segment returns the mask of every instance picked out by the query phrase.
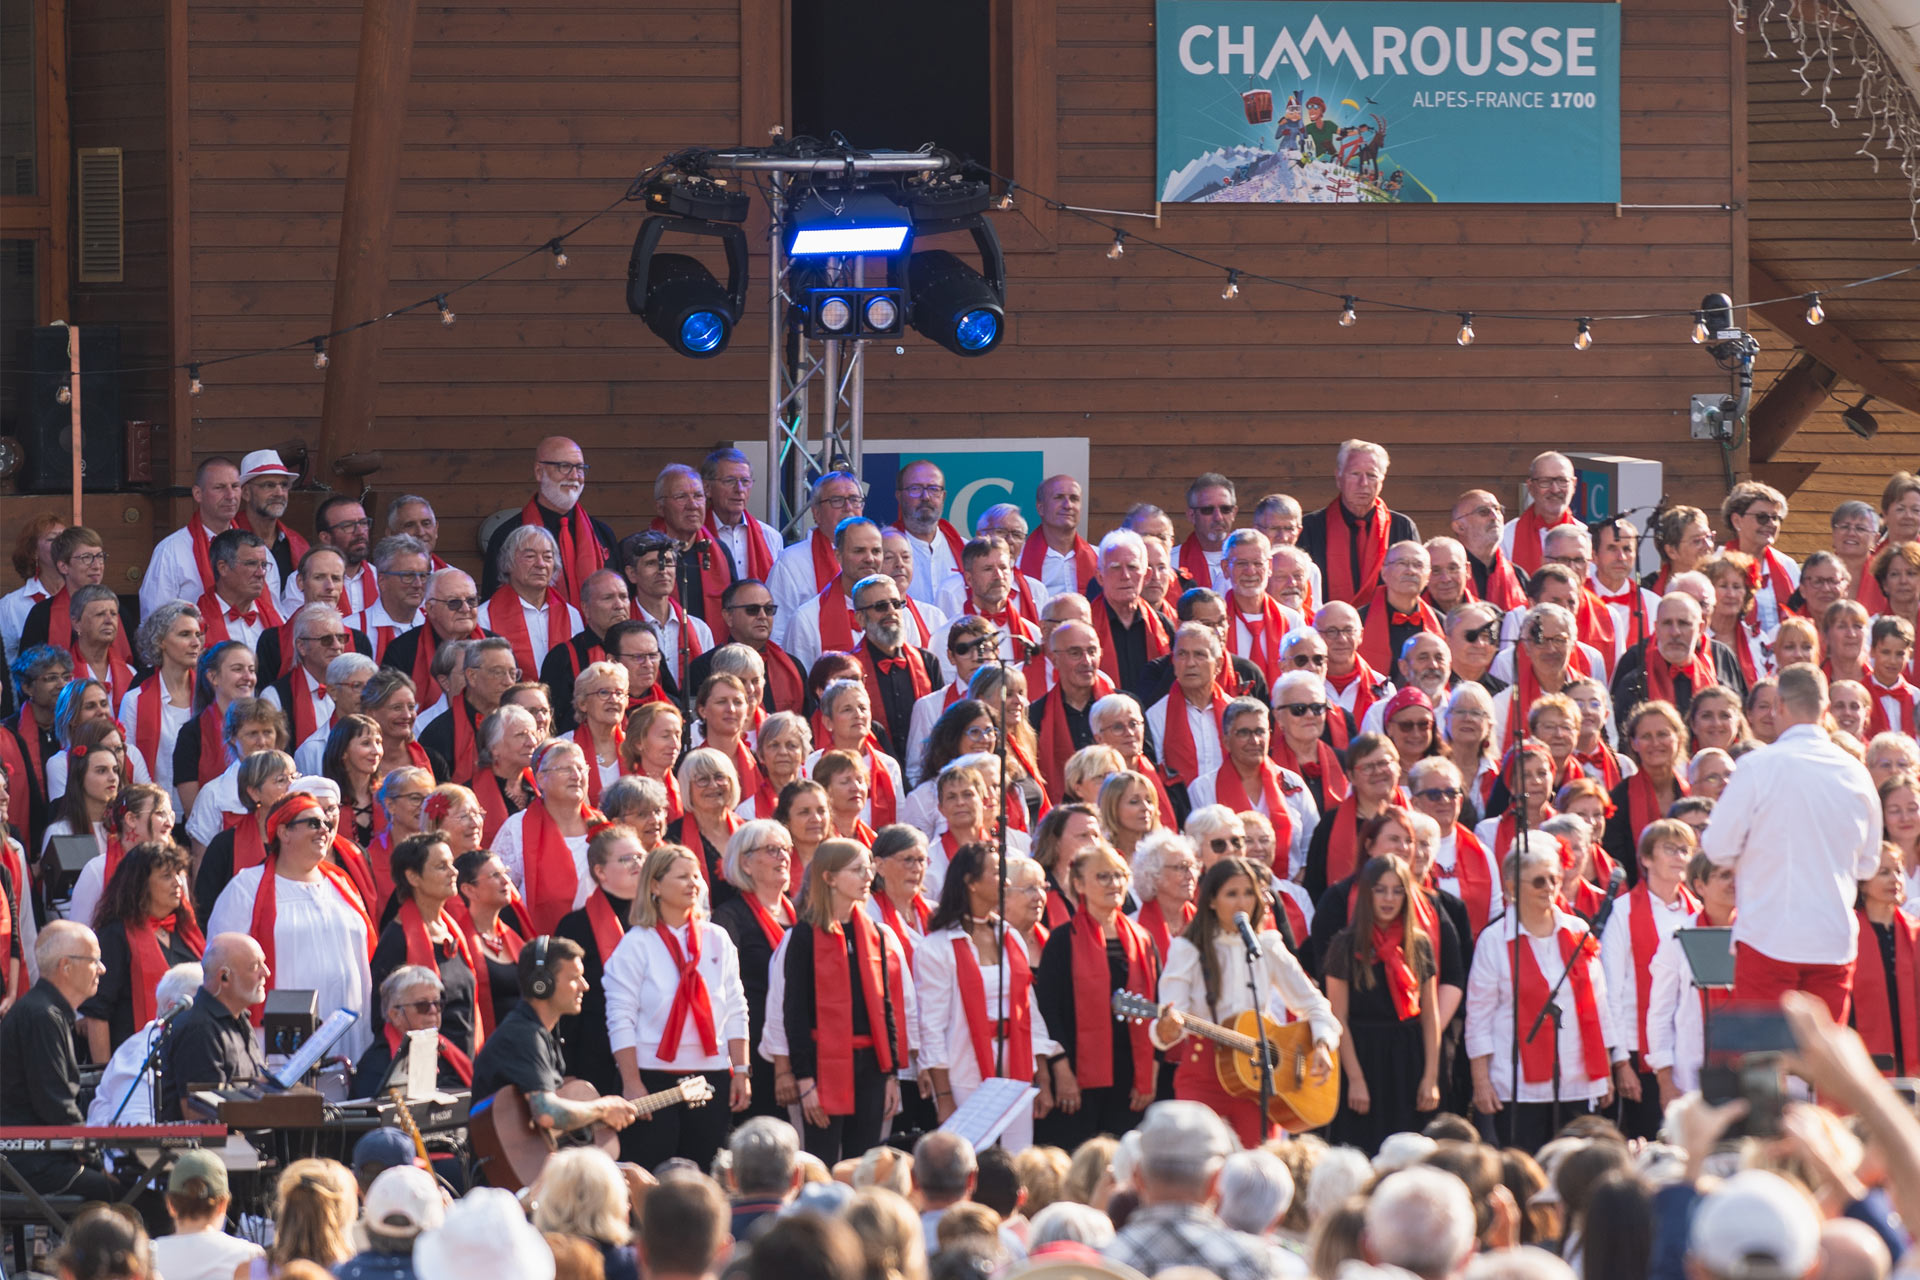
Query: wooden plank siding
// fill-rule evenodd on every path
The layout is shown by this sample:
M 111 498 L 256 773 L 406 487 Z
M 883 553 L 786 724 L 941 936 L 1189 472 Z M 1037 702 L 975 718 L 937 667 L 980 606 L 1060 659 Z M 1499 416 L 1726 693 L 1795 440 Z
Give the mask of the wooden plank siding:
M 1176 207 L 1139 234 L 1322 288 L 1448 308 L 1437 317 L 1365 308 L 1357 327 L 1336 327 L 1337 303 L 1247 281 L 1237 301 L 1220 300 L 1222 275 L 1134 245 L 1118 264 L 1104 257 L 1111 235 L 1025 196 L 1000 222 L 1009 247 L 1009 340 L 994 356 L 967 363 L 918 338 L 873 352 L 868 377 L 869 434 L 980 437 L 1087 434 L 1094 441 L 1090 522 L 1104 528 L 1136 499 L 1182 509 L 1185 478 L 1214 467 L 1237 477 L 1245 501 L 1284 488 L 1312 506 L 1328 500 L 1334 445 L 1354 434 L 1385 442 L 1397 459 L 1388 497 L 1432 534 L 1462 487 L 1491 483 L 1510 501 L 1530 456 L 1547 447 L 1599 448 L 1662 459 L 1675 499 L 1714 502 L 1723 487 L 1720 450 L 1687 440 L 1687 397 L 1726 386 L 1679 320 L 1597 325 L 1593 350 L 1573 352 L 1571 323 L 1479 319 L 1473 348 L 1455 346 L 1453 309 L 1599 313 L 1683 307 L 1744 279 L 1742 211 L 1626 211 L 1603 206 Z M 391 303 L 408 302 L 491 267 L 603 205 L 644 165 L 680 145 L 760 143 L 785 94 L 779 0 L 545 0 L 503 4 L 445 0 L 420 9 L 397 212 Z M 603 220 L 569 245 L 563 271 L 542 254 L 452 301 L 459 323 L 443 329 L 431 312 L 383 326 L 380 500 L 409 488 L 435 497 L 447 553 L 471 563 L 477 521 L 524 498 L 530 445 L 549 431 L 578 437 L 595 465 L 587 504 L 623 532 L 651 516 L 651 477 L 666 460 L 695 460 L 715 440 L 765 438 L 764 276 L 729 352 L 706 363 L 676 358 L 623 308 L 626 263 L 638 210 Z M 301 339 L 327 327 L 360 10 L 348 0 L 167 0 L 184 23 L 182 172 L 189 180 L 180 345 L 203 357 Z M 1012 119 L 996 127 L 1020 179 L 1073 204 L 1151 210 L 1155 193 L 1152 0 L 1017 0 L 1010 57 Z M 1735 200 L 1738 48 L 1724 0 L 1628 0 L 1624 7 L 1623 199 L 1630 204 L 1715 206 Z M 191 403 L 190 453 L 172 464 L 180 482 L 198 457 L 315 435 L 322 383 L 304 350 L 205 370 L 208 392 Z

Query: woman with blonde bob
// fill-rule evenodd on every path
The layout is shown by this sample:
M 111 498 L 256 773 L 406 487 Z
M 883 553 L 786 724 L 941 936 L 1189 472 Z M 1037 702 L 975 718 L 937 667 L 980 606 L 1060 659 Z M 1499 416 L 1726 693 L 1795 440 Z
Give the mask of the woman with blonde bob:
M 628 671 L 621 664 L 604 660 L 587 665 L 576 679 L 573 691 L 573 706 L 577 727 L 572 736 L 588 761 L 588 801 L 597 805 L 603 790 L 626 771 L 622 750 L 626 731 L 622 720 L 627 709 Z
M 842 1215 L 843 1219 L 859 1236 L 865 1259 L 864 1280 L 927 1280 L 927 1265 L 924 1230 L 919 1216 L 902 1195 L 888 1188 L 873 1186 L 857 1192 Z
M 758 768 L 758 782 L 753 793 L 744 797 L 738 807 L 738 815 L 744 819 L 771 819 L 778 804 L 778 798 L 785 786 L 803 777 L 805 762 L 812 749 L 812 731 L 804 717 L 796 713 L 782 711 L 768 716 L 759 729 L 755 751 Z
M 560 1150 L 548 1160 L 534 1188 L 533 1224 L 542 1231 L 586 1240 L 600 1250 L 608 1280 L 634 1280 L 638 1275 L 637 1257 L 632 1242 L 630 1194 L 626 1182 L 615 1162 L 604 1152 L 593 1146 Z
M 680 818 L 669 823 L 665 840 L 700 852 L 705 876 L 712 887 L 714 906 L 735 891 L 721 876 L 722 853 L 742 820 L 734 812 L 740 801 L 741 783 L 732 761 L 720 751 L 702 746 L 687 753 L 676 774 L 685 810 Z
M 1099 787 L 1097 804 L 1103 836 L 1125 857 L 1132 859 L 1145 837 L 1161 826 L 1157 792 L 1152 779 L 1137 771 L 1123 768 L 1108 775 Z
M 664 786 L 668 795 L 667 815 L 669 822 L 678 820 L 684 812 L 682 792 L 673 767 L 680 753 L 684 729 L 683 717 L 678 708 L 670 702 L 648 702 L 632 709 L 626 720 L 626 734 L 622 749 L 624 772 L 652 777 Z
M 1063 768 L 1065 799 L 1095 805 L 1106 782 L 1110 777 L 1126 769 L 1125 762 L 1117 749 L 1104 744 L 1096 743 L 1080 749 L 1069 757 Z
M 664 844 L 645 855 L 628 930 L 605 965 L 606 1019 L 609 1042 L 625 1096 L 634 1097 L 671 1088 L 690 1075 L 703 1075 L 713 1090 L 712 1101 L 700 1107 L 669 1107 L 622 1134 L 623 1154 L 648 1170 L 671 1158 L 684 1157 L 705 1170 L 726 1140 L 734 1112 L 744 1111 L 751 1101 L 748 1049 L 748 1008 L 733 940 L 723 928 L 702 917 L 701 898 L 706 885 L 697 856 L 683 846 Z

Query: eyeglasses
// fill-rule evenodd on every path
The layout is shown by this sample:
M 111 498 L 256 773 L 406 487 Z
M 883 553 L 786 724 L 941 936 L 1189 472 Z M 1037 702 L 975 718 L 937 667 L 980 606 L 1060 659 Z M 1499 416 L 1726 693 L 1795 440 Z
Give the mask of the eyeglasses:
M 437 604 L 453 612 L 464 612 L 478 609 L 480 601 L 478 596 L 439 598 L 426 600 L 427 604 Z
M 1324 628 L 1318 629 L 1321 636 L 1325 639 L 1333 639 L 1337 638 L 1351 640 L 1356 638 L 1359 634 L 1359 629 L 1355 627 L 1340 627 L 1336 628 Z
M 1464 793 L 1460 788 L 1452 787 L 1422 789 L 1414 793 L 1415 797 L 1435 803 L 1444 802 L 1450 803 L 1460 798 Z
M 1237 509 L 1237 504 L 1215 504 L 1217 505 L 1195 506 L 1190 508 L 1194 514 L 1210 516 L 1223 515 L 1232 515 Z
M 1314 702 L 1310 703 L 1302 703 L 1284 704 L 1280 709 L 1297 718 L 1304 718 L 1326 714 L 1329 709 L 1329 704 L 1325 702 Z
M 662 656 L 658 650 L 649 652 L 634 654 L 623 653 L 616 655 L 617 659 L 623 662 L 638 663 L 658 663 Z
M 774 844 L 756 846 L 746 851 L 746 856 L 753 856 L 761 854 L 770 853 L 777 855 L 783 859 L 790 856 L 792 851 L 790 846 Z
M 583 461 L 547 460 L 537 460 L 539 465 L 549 468 L 567 477 L 584 478 L 588 471 L 589 465 Z
M 370 530 L 372 521 L 364 516 L 358 519 L 336 522 L 325 527 L 328 532 L 335 532 L 356 530 Z
M 824 495 L 816 499 L 816 505 L 835 510 L 848 510 L 863 507 L 864 499 L 860 494 L 848 495 L 828 496 Z
M 1162 875 L 1172 875 L 1183 878 L 1197 875 L 1199 870 L 1196 864 L 1189 862 L 1163 864 Z
M 1571 478 L 1555 477 L 1533 477 L 1529 476 L 1528 485 L 1548 490 L 1569 489 L 1573 486 L 1574 482 Z
M 1210 839 L 1209 844 L 1211 850 L 1216 853 L 1224 853 L 1231 849 L 1240 849 L 1245 847 L 1244 837 L 1236 836 L 1234 837 L 1215 837 Z
M 965 738 L 970 741 L 993 741 L 997 736 L 997 729 L 992 724 L 982 724 L 972 726 L 965 730 Z
M 1116 871 L 1105 871 L 1091 874 L 1088 878 L 1094 882 L 1104 887 L 1116 887 L 1126 884 L 1130 878 L 1126 872 Z
M 494 665 L 474 667 L 468 674 L 469 679 L 479 675 L 505 680 L 509 683 L 516 681 L 520 678 L 520 669 L 515 665 L 508 666 Z
M 434 998 L 404 1003 L 397 1007 L 410 1010 L 418 1014 L 423 1015 L 440 1012 L 445 1006 L 445 1002 L 441 999 Z
M 397 793 L 388 800 L 389 807 L 399 804 L 417 805 L 423 803 L 430 793 L 423 791 L 419 792 L 407 792 Z
M 776 603 L 754 603 L 752 604 L 737 604 L 726 607 L 727 611 L 737 611 L 751 617 L 764 617 L 771 618 L 777 615 L 778 607 Z
M 1264 738 L 1269 736 L 1269 730 L 1264 724 L 1249 727 L 1236 729 L 1231 732 L 1230 738 L 1237 741 L 1251 741 Z
M 625 869 L 636 869 L 642 865 L 643 860 L 638 854 L 627 854 L 610 859 L 611 865 Z
M 937 497 L 945 494 L 947 488 L 942 484 L 916 484 L 906 486 L 902 491 L 905 496 L 912 498 L 917 498 Z
M 315 635 L 301 636 L 300 640 L 315 642 L 329 647 L 344 648 L 348 642 L 345 632 Z
M 1529 886 L 1536 890 L 1545 890 L 1551 888 L 1557 888 L 1560 882 L 1559 877 L 1547 874 L 1533 876 L 1528 882 Z
M 423 571 L 383 571 L 380 576 L 397 579 L 410 584 L 418 584 L 426 582 L 431 576 L 431 572 Z
M 1872 536 L 1878 533 L 1877 527 L 1858 523 L 1848 522 L 1832 526 L 1833 532 L 1842 532 L 1865 536 Z
M 887 856 L 881 859 L 895 865 L 909 867 L 924 867 L 930 864 L 930 858 L 922 853 L 911 854 L 903 852 Z
M 897 599 L 888 598 L 874 601 L 858 607 L 858 612 L 876 611 L 887 613 L 894 613 L 899 612 L 903 603 Z
M 92 954 L 72 954 L 59 957 L 55 964 L 77 961 L 85 963 L 91 968 L 98 969 L 104 971 L 106 967 L 98 953 Z
M 106 554 L 102 551 L 96 551 L 77 553 L 71 556 L 68 561 L 70 565 L 82 567 L 92 567 L 103 566 L 106 562 Z
M 755 482 L 752 476 L 744 476 L 730 475 L 717 477 L 713 482 L 715 486 L 744 491 L 750 490 Z
M 624 700 L 627 694 L 623 691 L 615 687 L 591 691 L 587 696 L 592 697 L 611 700 Z

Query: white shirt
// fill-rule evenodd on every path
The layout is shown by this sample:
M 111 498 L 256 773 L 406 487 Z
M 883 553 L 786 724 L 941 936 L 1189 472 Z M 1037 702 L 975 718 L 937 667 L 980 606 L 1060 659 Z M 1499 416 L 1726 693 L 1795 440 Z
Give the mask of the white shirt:
M 908 794 L 898 764 L 891 755 L 877 750 L 874 754 L 891 779 L 896 797 L 896 820 L 906 821 L 900 814 Z M 827 748 L 823 747 L 811 752 L 805 762 L 803 773 L 808 778 L 812 778 L 815 767 Z M 862 809 L 859 818 L 873 825 L 871 798 L 874 782 L 869 778 L 869 799 Z
M 522 810 L 508 817 L 494 838 L 492 848 L 501 860 L 516 888 L 524 891 L 524 860 L 523 829 L 527 810 Z M 584 834 L 578 837 L 565 837 L 565 842 L 573 857 L 577 886 L 572 908 L 577 909 L 583 906 L 595 887 L 588 868 L 587 853 L 590 838 Z
M 69 776 L 69 756 L 65 750 L 47 756 L 45 763 L 48 801 L 50 805 L 64 796 Z M 134 782 L 148 783 L 153 781 L 150 769 L 136 745 L 129 741 L 124 746 L 125 756 Z M 131 721 L 123 721 L 128 727 L 128 736 L 131 737 Z
M 394 639 L 422 623 L 423 619 L 419 609 L 408 619 L 395 619 L 385 607 L 383 600 L 377 599 L 370 605 L 346 620 L 348 629 L 360 631 L 368 637 L 373 647 L 373 657 L 377 662 L 383 657 L 385 646 Z
M 1215 957 L 1219 975 L 1218 1000 L 1209 1007 L 1199 951 L 1184 935 L 1173 938 L 1159 982 L 1159 1003 L 1210 1022 L 1225 1023 L 1252 1007 L 1248 991 L 1249 961 L 1245 946 L 1237 935 L 1221 934 L 1214 939 Z M 1268 1013 L 1277 1002 L 1289 1013 L 1309 1023 L 1314 1040 L 1338 1048 L 1342 1030 L 1326 997 L 1287 949 L 1278 930 L 1264 929 L 1258 936 L 1262 955 L 1258 983 L 1267 994 Z M 1158 1047 L 1166 1048 L 1157 1037 L 1157 1027 L 1150 1023 L 1150 1036 Z
M 1638 986 L 1635 979 L 1631 920 L 1635 901 L 1630 893 L 1618 899 L 1603 931 L 1601 957 L 1613 1006 L 1613 1018 L 1628 1049 L 1636 1052 L 1639 1048 L 1642 1019 L 1648 1011 L 1640 1007 Z M 1664 944 L 1676 930 L 1691 922 L 1697 911 L 1687 909 L 1683 896 L 1676 894 L 1674 904 L 1670 906 L 1648 893 L 1659 944 Z
M 1364 678 L 1356 677 L 1349 682 L 1344 689 L 1337 688 L 1332 680 L 1325 681 L 1328 700 L 1351 714 L 1356 706 L 1358 693 L 1365 683 Z M 1390 700 L 1396 690 L 1396 686 L 1387 672 L 1376 672 L 1382 679 L 1380 691 L 1374 698 L 1378 703 Z
M 164 680 L 157 674 L 150 678 L 160 681 L 160 696 L 161 716 L 157 758 L 149 764 L 152 781 L 174 792 L 173 767 L 174 748 L 179 731 L 192 717 L 192 706 L 175 706 Z M 129 739 L 135 737 L 139 696 L 139 689 L 131 689 L 121 699 L 118 710 L 119 721 Z
M 1858 924 L 1854 908 L 1858 881 L 1870 878 L 1878 864 L 1883 828 L 1878 794 L 1864 765 L 1836 746 L 1814 725 L 1793 725 L 1774 741 L 1745 755 L 1716 805 L 1702 845 L 1713 864 L 1736 867 L 1737 913 L 1733 937 L 1772 959 L 1792 964 L 1846 964 L 1856 957 Z
M 1466 996 L 1465 1049 L 1470 1058 L 1490 1057 L 1491 1080 L 1496 1097 L 1503 1104 L 1513 1101 L 1512 1041 L 1516 1006 L 1511 966 L 1513 916 L 1504 915 L 1491 922 L 1475 947 Z M 1571 993 L 1564 990 L 1559 1002 L 1564 1012 L 1559 1031 L 1560 1096 L 1566 1100 L 1599 1099 L 1611 1088 L 1611 1078 L 1590 1079 L 1585 1076 L 1580 1027 Z M 1585 924 L 1572 914 L 1555 912 L 1554 931 L 1542 939 L 1522 929 L 1523 945 L 1531 947 L 1535 960 L 1549 987 L 1565 967 L 1559 940 L 1560 930 L 1570 927 L 1578 934 L 1585 932 Z M 1600 1027 L 1610 1063 L 1624 1060 L 1628 1054 L 1623 1039 L 1616 1031 L 1603 967 L 1596 957 L 1586 960 L 1591 976 Z M 1551 1102 L 1555 1093 L 1552 1079 L 1529 1081 L 1521 1075 L 1518 1100 L 1522 1103 Z M 1550 1019 L 1539 1034 L 1549 1035 Z
M 792 930 L 788 930 L 774 951 L 769 964 L 766 1018 L 760 1043 L 752 1048 L 768 1061 L 789 1053 L 789 1040 L 784 1022 L 785 961 Z M 878 927 L 889 936 L 888 949 L 897 949 L 902 958 L 903 999 L 906 1006 L 905 1023 L 916 1062 L 924 1039 L 921 1033 L 917 985 L 908 972 L 904 959 L 905 951 L 898 937 L 889 926 L 882 924 Z
M 766 585 L 779 608 L 775 618 L 774 642 L 792 654 L 793 649 L 789 639 L 795 619 L 803 605 L 816 597 L 826 584 L 816 579 L 813 558 L 812 536 L 810 532 L 779 552 Z
M 1278 872 L 1285 878 L 1294 879 L 1303 872 L 1308 848 L 1321 814 L 1301 775 L 1281 768 L 1282 797 L 1291 825 L 1291 835 L 1287 847 L 1279 852 L 1284 859 Z M 1217 770 L 1202 774 L 1186 786 L 1191 809 L 1196 810 L 1216 802 Z M 1248 794 L 1252 807 L 1272 821 L 1273 816 L 1269 810 L 1264 788 L 1258 788 L 1258 794 Z
M 1456 836 L 1460 828 L 1456 825 L 1445 833 L 1438 843 L 1433 861 L 1434 887 L 1457 897 L 1462 897 L 1458 874 L 1460 853 Z M 1498 913 L 1504 906 L 1504 893 L 1498 887 L 1502 881 L 1497 868 L 1492 865 L 1494 860 L 1491 847 L 1482 840 L 1481 845 L 1486 854 L 1482 859 L 1488 884 L 1494 887 L 1490 895 L 1489 913 Z M 1479 854 L 1468 853 L 1467 857 L 1481 858 Z M 1471 939 L 1463 939 L 1463 943 L 1470 943 Z
M 151 1019 L 145 1026 L 122 1042 L 113 1052 L 104 1070 L 84 1122 L 90 1126 L 106 1126 L 111 1123 L 124 1126 L 149 1124 L 153 1122 L 153 1074 L 145 1068 L 158 1022 Z
M 748 521 L 757 526 L 769 549 L 777 559 L 784 546 L 783 537 L 770 525 L 744 512 L 741 524 L 729 525 L 714 514 L 712 537 L 722 545 L 730 556 L 737 577 L 750 577 L 747 526 Z
M 1614 665 L 1636 641 L 1631 610 L 1626 604 L 1605 604 L 1612 617 L 1615 641 L 1612 657 Z M 1645 588 L 1634 585 L 1633 589 L 1645 611 L 1647 633 L 1651 635 L 1653 622 L 1657 612 L 1659 597 Z M 1611 593 L 1590 569 L 1587 586 L 1597 598 Z M 1629 575 L 1628 584 L 1635 582 Z M 1622 591 L 1628 589 L 1623 584 Z
M 25 620 L 36 603 L 52 595 L 37 577 L 32 577 L 21 587 L 0 598 L 0 650 L 4 651 L 5 660 L 9 665 L 19 655 Z
M 933 728 L 946 707 L 950 687 L 943 686 L 916 700 L 910 717 L 906 757 L 907 775 L 909 782 L 916 786 L 924 780 L 921 775 L 924 767 L 928 742 Z
M 327 721 L 321 721 L 313 733 L 297 747 L 293 755 L 297 776 L 317 776 L 323 772 L 324 754 L 333 726 Z M 416 733 L 422 726 L 416 718 Z
M 728 1042 L 748 1038 L 748 1009 L 734 943 L 724 930 L 710 922 L 696 919 L 674 931 L 685 955 L 689 927 L 698 929 L 701 954 L 696 970 L 706 982 L 715 1027 L 716 1053 L 705 1055 L 692 1017 L 684 1021 L 676 1054 L 669 1060 L 659 1055 L 667 1018 L 679 985 L 679 970 L 657 932 L 651 928 L 630 928 L 604 966 L 607 1031 L 611 1050 L 634 1049 L 640 1070 L 668 1072 L 721 1071 L 729 1069 Z
M 550 636 L 547 619 L 548 600 L 543 598 L 537 605 L 530 604 L 515 592 L 514 598 L 520 606 L 536 668 L 555 644 L 564 643 L 584 628 L 579 611 L 569 604 L 564 606 L 567 622 L 565 633 L 556 637 Z M 478 625 L 491 634 L 498 632 L 490 619 L 491 599 L 478 607 Z M 522 679 L 538 679 L 538 669 L 532 672 L 522 672 Z M 664 636 L 662 642 L 663 652 L 668 652 Z
M 1800 567 L 1796 561 L 1776 548 L 1768 548 L 1760 555 L 1760 580 L 1754 599 L 1761 635 L 1770 640 L 1782 619 L 1784 601 L 1777 599 L 1772 583 L 1772 560 L 1774 556 L 1783 563 L 1788 581 L 1797 588 L 1800 577 Z
M 1652 962 L 1647 1030 L 1648 1052 L 1645 1058 L 1650 1069 L 1672 1068 L 1674 1086 L 1683 1093 L 1696 1089 L 1705 1051 L 1701 994 L 1693 985 L 1691 969 L 1679 941 L 1670 938 L 1663 941 Z M 1683 927 L 1707 927 L 1692 925 L 1692 916 Z
M 655 618 L 651 614 L 644 615 L 659 628 L 658 641 L 663 658 L 681 689 L 686 690 L 686 672 L 692 660 L 712 649 L 714 642 L 711 630 L 704 621 L 690 614 L 684 615 L 688 630 L 684 640 L 686 648 L 682 651 L 681 613 L 669 607 L 665 619 Z M 691 694 L 697 694 L 698 690 L 687 690 Z M 576 626 L 575 635 L 582 628 Z M 802 667 L 803 674 L 808 668 Z
M 378 600 L 378 581 L 377 572 L 371 562 L 364 561 L 357 570 L 349 567 L 343 587 L 349 605 L 343 612 L 350 617 L 361 613 Z M 286 578 L 280 598 L 280 605 L 283 617 L 291 618 L 292 614 L 307 602 L 298 584 L 297 569 Z M 316 541 L 315 547 L 324 546 Z
M 340 1043 L 340 1052 L 356 1063 L 379 1029 L 379 1019 L 372 1016 L 368 929 L 365 919 L 344 901 L 330 880 L 323 877 L 312 884 L 275 875 L 274 987 L 315 991 L 322 1016 L 344 1007 L 359 1016 Z M 208 937 L 227 932 L 251 933 L 255 903 L 264 871 L 263 866 L 243 869 L 223 889 L 211 910 L 206 927 Z
M 202 579 L 194 552 L 191 523 L 169 533 L 154 546 L 139 592 L 142 619 L 163 604 L 176 600 L 196 602 L 213 584 Z M 203 527 L 209 541 L 220 532 Z M 200 518 L 197 512 L 190 519 L 197 522 Z
M 957 939 L 973 947 L 971 936 L 958 926 L 949 926 L 928 935 L 916 945 L 913 981 L 917 991 L 922 1038 L 917 1043 L 919 1068 L 945 1068 L 955 1104 L 963 1103 L 982 1081 L 970 1025 L 960 992 L 954 943 Z M 990 1025 L 1002 1019 L 1001 966 L 978 963 L 985 999 L 985 1015 Z M 1060 1047 L 1049 1038 L 1031 986 L 1028 997 L 1033 1052 L 1037 1062 L 1060 1052 Z M 1009 1130 L 1008 1150 L 1016 1150 L 1031 1143 L 1031 1111 L 1018 1115 Z M 1026 949 L 1018 934 L 1008 929 L 1008 946 Z
M 949 579 L 938 587 L 933 603 L 952 620 L 971 612 L 967 607 L 968 589 L 966 579 L 963 575 Z M 1036 611 L 1043 608 L 1053 592 L 1040 580 L 1021 574 L 1018 581 L 1027 591 Z M 935 651 L 945 654 L 945 648 L 940 648 Z
M 235 760 L 221 773 L 200 788 L 186 822 L 187 834 L 202 849 L 223 830 L 225 814 L 246 814 L 246 809 L 239 796 L 237 777 L 239 762 Z
M 200 1230 L 180 1231 L 153 1239 L 152 1246 L 157 1272 L 173 1280 L 230 1280 L 238 1267 L 264 1255 L 261 1246 L 220 1231 L 218 1222 Z
M 220 611 L 228 639 L 240 641 L 256 652 L 263 635 L 275 625 L 266 614 L 264 606 L 271 603 L 270 589 L 244 608 L 237 606 L 214 591 L 210 604 L 201 606 L 204 612 L 215 609 Z M 253 615 L 250 621 L 243 615 L 250 611 Z M 263 690 L 266 686 L 266 680 L 260 683 Z
M 414 728 L 416 736 L 438 717 L 448 711 L 449 699 L 443 694 L 431 704 L 419 710 L 416 715 Z
M 1063 552 L 1054 550 L 1041 534 L 1045 550 L 1040 579 L 1048 595 L 1078 593 L 1082 590 L 1078 580 L 1078 561 L 1072 547 Z M 1019 558 L 1016 554 L 1016 564 Z
M 1165 762 L 1167 749 L 1167 720 L 1169 703 L 1177 697 L 1186 715 L 1187 725 L 1195 751 L 1195 781 L 1211 778 L 1224 761 L 1219 723 L 1215 720 L 1211 703 L 1193 707 L 1177 684 L 1173 690 L 1146 710 L 1145 717 L 1159 759 Z
M 305 696 L 312 710 L 313 720 L 317 732 L 323 726 L 330 729 L 335 707 L 334 701 L 330 694 L 315 694 L 319 685 L 305 668 L 297 665 L 291 674 L 293 685 L 301 691 L 297 696 Z M 282 706 L 279 691 L 272 685 L 267 685 L 261 690 L 259 697 L 285 712 L 290 730 L 295 722 L 292 709 Z
M 923 891 L 931 901 L 937 901 L 944 887 L 944 878 L 951 865 L 943 837 L 951 829 L 947 819 L 936 812 L 932 814 L 929 835 L 929 863 L 923 883 Z M 1030 857 L 1031 841 L 1029 834 L 1009 827 L 1005 834 L 1009 856 Z M 990 820 L 980 837 L 989 843 L 994 840 L 994 832 Z M 926 784 L 918 791 L 924 791 L 933 784 Z
M 964 593 L 965 586 L 961 568 L 943 534 L 936 528 L 930 542 L 924 542 L 909 530 L 902 529 L 913 555 L 914 567 L 907 594 L 926 604 L 937 604 L 940 590 L 957 578 Z
M 105 867 L 104 852 L 91 858 L 82 866 L 67 907 L 65 918 L 90 925 L 104 891 Z
M 31 907 L 36 861 L 25 856 L 23 845 L 19 840 L 10 836 L 3 839 L 6 847 L 12 851 L 13 861 L 23 872 L 23 882 L 14 884 L 15 900 L 21 909 L 17 912 L 16 928 L 20 936 L 23 953 L 23 967 L 29 986 L 39 978 L 35 949 L 38 928 L 35 913 Z M 0 971 L 4 971 L 4 960 L 0 958 Z

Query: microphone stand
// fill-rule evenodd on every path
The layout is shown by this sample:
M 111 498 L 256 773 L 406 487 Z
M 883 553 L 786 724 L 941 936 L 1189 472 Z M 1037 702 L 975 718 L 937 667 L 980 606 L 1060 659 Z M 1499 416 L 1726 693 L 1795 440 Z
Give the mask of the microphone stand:
M 174 1015 L 161 1019 L 151 1032 L 148 1049 L 141 1069 L 131 1081 L 107 1124 L 111 1126 L 117 1125 L 128 1104 L 144 1078 L 148 1088 L 151 1119 L 157 1121 L 160 1116 L 158 1098 L 161 1055 L 174 1020 L 187 1006 L 178 1006 Z
M 1271 1112 L 1276 1090 L 1274 1075 L 1276 1054 L 1267 1032 L 1264 1014 L 1265 1005 L 1260 998 L 1258 977 L 1261 955 L 1258 945 L 1248 945 L 1248 984 L 1259 1049 L 1258 1062 L 1260 1070 L 1260 1121 L 1262 1132 L 1272 1123 Z M 1257 944 L 1257 934 L 1252 941 Z

